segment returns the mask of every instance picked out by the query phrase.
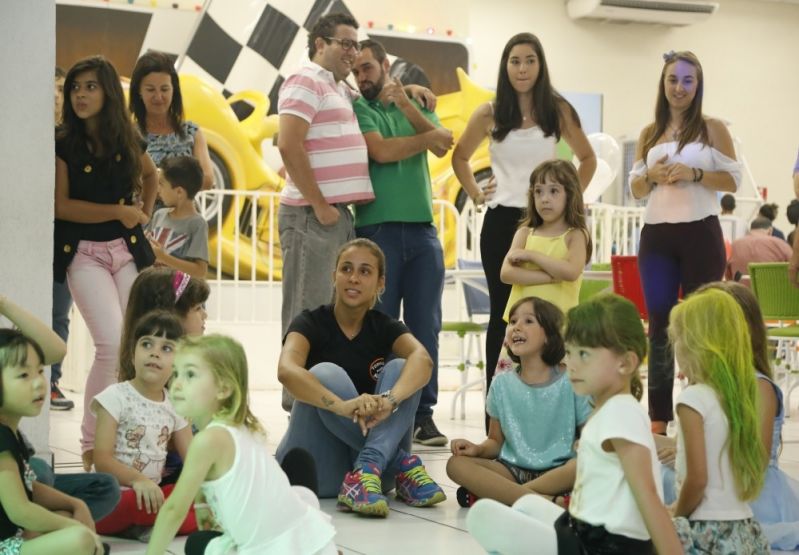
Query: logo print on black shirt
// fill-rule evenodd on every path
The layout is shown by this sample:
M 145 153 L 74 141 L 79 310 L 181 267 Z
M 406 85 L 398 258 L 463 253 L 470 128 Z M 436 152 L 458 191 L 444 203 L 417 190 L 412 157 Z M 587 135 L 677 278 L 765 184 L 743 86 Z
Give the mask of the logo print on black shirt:
M 372 380 L 376 382 L 378 379 L 385 365 L 385 357 L 378 357 L 370 363 L 369 368 L 369 374 Z

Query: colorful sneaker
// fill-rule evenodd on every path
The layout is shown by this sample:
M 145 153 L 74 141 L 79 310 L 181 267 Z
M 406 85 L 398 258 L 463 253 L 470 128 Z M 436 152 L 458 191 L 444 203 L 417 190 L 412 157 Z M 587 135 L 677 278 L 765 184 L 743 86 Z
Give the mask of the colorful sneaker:
M 396 496 L 407 504 L 416 507 L 432 506 L 445 500 L 446 496 L 442 489 L 432 479 L 426 471 L 420 458 L 414 454 L 401 459 L 399 471 L 396 475 Z
M 472 506 L 476 502 L 478 498 L 472 493 L 464 487 L 457 487 L 456 494 L 456 498 L 458 503 L 461 507 L 468 508 Z
M 346 474 L 339 493 L 337 509 L 345 511 L 353 511 L 366 515 L 382 517 L 388 516 L 389 510 L 387 499 L 382 493 L 382 488 L 380 472 L 375 465 L 367 463 L 362 467 L 358 468 Z
M 56 383 L 51 383 L 51 401 L 50 405 L 52 410 L 70 410 L 74 408 L 74 402 L 71 400 L 65 397 Z
M 427 417 L 419 421 L 414 425 L 413 442 L 428 446 L 443 446 L 447 445 L 448 441 L 447 437 L 439 431 L 431 417 Z

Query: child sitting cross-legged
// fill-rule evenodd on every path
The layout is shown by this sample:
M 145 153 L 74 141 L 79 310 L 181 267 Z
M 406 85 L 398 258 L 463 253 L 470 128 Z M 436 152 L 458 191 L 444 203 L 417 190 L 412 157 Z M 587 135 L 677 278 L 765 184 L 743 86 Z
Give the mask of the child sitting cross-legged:
M 574 446 L 579 428 L 585 423 L 591 410 L 587 397 L 576 395 L 565 371 L 559 365 L 564 355 L 564 344 L 560 332 L 564 315 L 554 304 L 536 297 L 526 297 L 516 302 L 511 309 L 506 335 L 509 355 L 518 365 L 515 371 L 499 374 L 493 380 L 487 397 L 486 410 L 491 417 L 488 438 L 478 445 L 464 439 L 454 439 L 451 443 L 452 456 L 447 463 L 447 474 L 462 487 L 458 489 L 458 501 L 463 506 L 470 506 L 477 497 L 494 499 L 509 505 L 524 495 L 534 492 L 557 497 L 571 490 L 575 475 Z
M 467 514 L 467 526 L 471 534 L 487 551 L 509 555 L 535 553 L 539 555 L 596 554 L 641 555 L 648 554 L 674 555 L 683 553 L 682 546 L 663 502 L 656 448 L 650 432 L 650 421 L 640 402 L 643 389 L 638 369 L 646 354 L 647 340 L 637 309 L 630 301 L 611 294 L 595 296 L 569 311 L 565 337 L 568 374 L 576 392 L 592 396 L 595 407 L 581 434 L 577 458 L 577 472 L 571 500 L 567 511 L 539 496 L 526 494 L 509 507 L 489 499 L 478 500 Z

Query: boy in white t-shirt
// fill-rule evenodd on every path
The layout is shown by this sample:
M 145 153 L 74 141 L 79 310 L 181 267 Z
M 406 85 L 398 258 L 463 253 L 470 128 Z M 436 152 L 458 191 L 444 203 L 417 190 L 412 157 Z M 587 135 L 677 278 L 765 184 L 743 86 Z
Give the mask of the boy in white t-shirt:
M 190 156 L 167 157 L 160 165 L 158 188 L 159 197 L 166 207 L 158 210 L 154 213 L 147 229 L 157 264 L 168 266 L 197 278 L 203 278 L 207 275 L 209 257 L 208 250 L 208 224 L 195 208 L 194 199 L 202 187 L 203 171 L 198 161 Z

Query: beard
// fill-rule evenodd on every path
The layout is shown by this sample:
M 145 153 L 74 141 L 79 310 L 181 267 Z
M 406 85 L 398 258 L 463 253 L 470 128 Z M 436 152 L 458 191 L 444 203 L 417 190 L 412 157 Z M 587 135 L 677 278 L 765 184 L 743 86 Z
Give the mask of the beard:
M 384 85 L 385 81 L 385 72 L 381 69 L 380 76 L 376 82 L 366 82 L 364 87 L 361 89 L 361 93 L 366 99 L 370 101 L 376 99 L 379 95 Z

